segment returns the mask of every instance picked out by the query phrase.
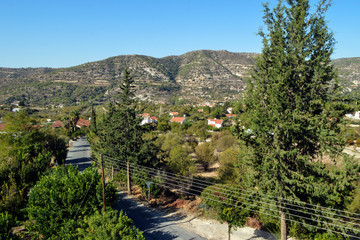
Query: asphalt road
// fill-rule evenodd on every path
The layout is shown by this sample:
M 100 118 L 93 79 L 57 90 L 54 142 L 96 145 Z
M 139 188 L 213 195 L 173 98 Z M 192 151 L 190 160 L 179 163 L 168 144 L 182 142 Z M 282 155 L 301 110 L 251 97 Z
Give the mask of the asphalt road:
M 68 152 L 65 164 L 71 164 L 77 166 L 78 166 L 79 171 L 82 171 L 88 167 L 92 166 L 91 165 L 90 150 L 90 146 L 85 137 L 83 137 L 78 139 Z
M 119 210 L 124 210 L 127 214 L 134 222 L 137 227 L 143 232 L 145 238 L 151 240 L 205 240 L 205 239 L 178 226 L 178 224 L 182 222 L 178 217 L 171 217 L 165 216 L 160 212 L 142 205 L 131 199 L 124 193 L 120 192 L 118 198 L 117 204 L 115 208 Z
M 194 233 L 189 232 L 178 226 L 179 218 L 168 217 L 159 212 L 142 205 L 131 199 L 125 193 L 119 192 L 116 207 L 117 210 L 124 210 L 127 214 L 134 222 L 137 227 L 144 232 L 145 239 L 152 240 L 205 240 Z M 68 152 L 65 164 L 77 165 L 80 172 L 91 166 L 90 151 L 90 147 L 85 137 L 77 140 L 72 148 Z

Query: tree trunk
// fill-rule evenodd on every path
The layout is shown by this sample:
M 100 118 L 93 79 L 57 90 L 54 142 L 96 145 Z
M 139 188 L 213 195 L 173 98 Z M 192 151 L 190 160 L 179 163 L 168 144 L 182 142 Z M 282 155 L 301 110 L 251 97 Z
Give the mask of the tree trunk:
M 231 238 L 231 227 L 229 223 L 228 225 L 228 240 L 232 239 Z
M 129 196 L 131 194 L 131 190 L 130 177 L 130 169 L 129 160 L 127 160 L 127 187 Z
M 285 214 L 282 210 L 282 209 L 278 212 L 280 212 L 281 224 L 281 240 L 286 240 L 287 238 L 286 220 L 286 216 Z

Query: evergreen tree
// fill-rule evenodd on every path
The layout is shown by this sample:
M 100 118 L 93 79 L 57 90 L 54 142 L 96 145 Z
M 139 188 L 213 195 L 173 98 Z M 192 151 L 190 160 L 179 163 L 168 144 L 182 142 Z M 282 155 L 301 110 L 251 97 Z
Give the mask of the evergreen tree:
M 100 139 L 100 145 L 98 149 L 104 154 L 126 162 L 128 161 L 149 166 L 154 166 L 157 164 L 156 153 L 156 149 L 155 145 L 144 141 L 142 137 L 146 129 L 140 125 L 141 120 L 136 111 L 136 100 L 134 97 L 133 80 L 128 70 L 124 70 L 122 78 L 122 82 L 119 87 L 120 87 L 119 101 L 114 104 L 111 104 L 107 113 L 104 118 L 102 126 L 98 126 L 98 135 Z
M 326 25 L 324 14 L 331 4 L 330 0 L 321 0 L 313 13 L 310 13 L 310 5 L 308 0 L 289 0 L 280 2 L 272 11 L 267 4 L 264 4 L 264 19 L 267 29 L 258 33 L 263 39 L 263 47 L 262 54 L 257 57 L 256 64 L 251 76 L 245 101 L 245 128 L 238 128 L 239 137 L 246 142 L 252 153 L 251 158 L 247 163 L 249 170 L 245 179 L 260 192 L 278 197 L 279 201 L 278 208 L 281 217 L 285 218 L 282 199 L 289 198 L 314 203 L 319 203 L 338 208 L 343 208 L 346 194 L 352 190 L 352 185 L 341 188 L 336 187 L 338 183 L 345 180 L 330 174 L 318 159 L 325 154 L 335 156 L 341 152 L 344 143 L 338 138 L 339 129 L 338 125 L 342 118 L 343 112 L 334 100 L 336 89 L 335 79 L 336 73 L 333 68 L 330 57 L 333 51 L 334 40 Z M 282 239 L 285 239 L 286 226 L 285 219 L 282 223 Z M 354 173 L 349 176 L 350 182 L 354 180 Z M 333 201 L 328 198 L 337 199 Z

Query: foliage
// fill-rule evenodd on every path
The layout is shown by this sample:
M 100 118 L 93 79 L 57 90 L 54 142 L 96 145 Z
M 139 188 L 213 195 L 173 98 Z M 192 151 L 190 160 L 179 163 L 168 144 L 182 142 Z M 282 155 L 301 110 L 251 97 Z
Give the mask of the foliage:
M 129 218 L 126 215 L 123 211 L 118 212 L 114 210 L 109 210 L 105 212 L 101 212 L 97 211 L 93 214 L 84 218 L 84 223 L 82 228 L 78 229 L 79 234 L 79 238 L 88 240 L 95 239 L 93 240 L 101 239 L 108 240 L 112 239 L 137 240 L 145 240 L 141 232 L 133 225 L 133 221 Z
M 97 131 L 98 140 L 95 144 L 95 149 L 106 155 L 110 156 L 123 161 L 128 161 L 148 166 L 155 166 L 159 163 L 156 156 L 158 150 L 154 144 L 142 138 L 143 134 L 149 130 L 145 127 L 140 125 L 141 120 L 136 111 L 137 100 L 134 99 L 133 80 L 128 70 L 125 70 L 123 74 L 122 82 L 120 86 L 121 91 L 119 95 L 119 101 L 116 105 L 110 104 L 109 109 L 104 118 L 102 124 L 98 124 Z
M 205 142 L 205 143 L 198 145 L 195 149 L 196 155 L 199 160 L 203 165 L 206 171 L 209 167 L 216 159 L 213 152 L 214 152 L 214 150 L 211 144 L 212 143 Z
M 57 161 L 62 164 L 66 156 L 66 146 L 65 142 L 53 135 L 52 131 L 43 129 L 33 126 L 34 121 L 23 112 L 11 114 L 4 117 L 6 124 L 6 133 L 0 134 L 0 211 L 7 211 L 15 216 L 22 217 L 21 209 L 25 206 L 29 190 L 39 178 L 43 172 L 49 168 L 51 160 Z
M 239 136 L 251 150 L 253 154 L 247 158 L 249 186 L 258 188 L 260 192 L 282 198 L 288 198 L 320 204 L 342 209 L 356 181 L 356 171 L 349 171 L 351 181 L 341 187 L 344 177 L 350 166 L 354 166 L 348 161 L 344 164 L 350 164 L 340 172 L 333 174 L 317 159 L 325 154 L 334 158 L 342 151 L 343 143 L 338 136 L 340 131 L 339 124 L 344 113 L 342 105 L 335 101 L 337 86 L 334 81 L 336 74 L 331 63 L 330 57 L 333 51 L 334 42 L 333 35 L 329 33 L 324 14 L 329 6 L 329 1 L 320 1 L 315 12 L 310 14 L 310 4 L 308 0 L 299 0 L 295 1 L 281 1 L 272 11 L 266 3 L 264 20 L 267 30 L 258 32 L 263 40 L 263 47 L 262 54 L 258 56 L 256 63 L 245 99 L 244 126 L 237 129 Z
M 0 212 L 0 239 L 9 239 L 9 240 L 13 239 L 17 239 L 17 237 L 12 234 L 12 228 L 16 226 L 17 224 L 16 220 L 15 219 L 12 215 L 5 211 L 6 212 Z
M 220 166 L 218 170 L 219 178 L 220 178 L 222 182 L 233 182 L 237 177 L 243 175 L 239 173 L 239 167 L 236 166 L 240 152 L 240 149 L 236 147 L 230 147 L 220 154 L 219 159 Z
M 83 216 L 93 213 L 97 210 L 102 209 L 102 184 L 100 174 L 92 168 L 87 168 L 84 172 L 80 173 L 77 169 L 71 165 L 66 165 L 54 169 L 40 179 L 30 192 L 27 210 L 30 222 L 28 228 L 35 234 L 40 234 L 46 238 L 57 236 L 64 237 L 60 234 L 73 234 L 78 225 L 77 220 Z M 105 189 L 106 199 L 106 203 L 109 207 L 114 203 L 116 196 L 116 188 L 111 184 L 107 184 Z M 58 230 L 63 229 L 61 233 Z
M 349 204 L 347 208 L 348 210 L 349 211 L 355 213 L 360 214 L 360 187 L 359 184 L 353 194 L 352 199 L 352 200 Z
M 195 167 L 193 163 L 187 153 L 184 147 L 183 147 L 179 145 L 172 147 L 170 151 L 169 156 L 166 163 L 169 169 L 174 173 L 186 176 L 189 176 L 195 173 Z
M 217 213 L 219 219 L 228 223 L 228 228 L 229 240 L 230 238 L 231 229 L 243 226 L 246 222 L 248 216 L 250 216 L 250 211 L 247 209 L 251 209 L 246 205 L 246 200 L 241 192 L 241 188 L 233 184 L 215 184 L 204 189 L 201 195 L 204 203 L 208 207 L 215 209 Z

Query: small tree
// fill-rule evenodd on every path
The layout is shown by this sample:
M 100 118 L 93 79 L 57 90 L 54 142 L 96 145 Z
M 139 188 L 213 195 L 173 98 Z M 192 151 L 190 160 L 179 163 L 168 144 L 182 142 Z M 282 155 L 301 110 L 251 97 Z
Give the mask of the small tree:
M 200 145 L 199 145 L 195 148 L 195 152 L 197 157 L 203 165 L 206 171 L 207 170 L 208 170 L 210 165 L 216 160 L 216 159 L 213 152 L 214 152 L 214 150 L 211 144 L 206 142 Z
M 236 190 L 236 185 L 232 184 L 217 184 L 212 186 L 207 187 L 201 194 L 203 200 L 206 205 L 216 211 L 217 215 L 220 220 L 228 223 L 228 239 L 230 240 L 231 234 L 232 229 L 243 226 L 246 222 L 248 216 L 250 216 L 249 206 L 246 205 L 246 201 L 242 195 L 240 185 Z

